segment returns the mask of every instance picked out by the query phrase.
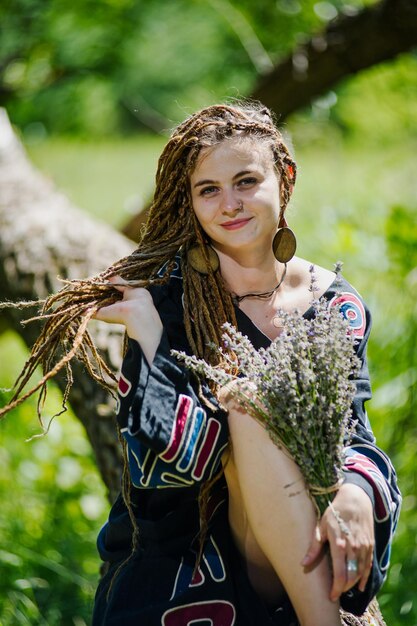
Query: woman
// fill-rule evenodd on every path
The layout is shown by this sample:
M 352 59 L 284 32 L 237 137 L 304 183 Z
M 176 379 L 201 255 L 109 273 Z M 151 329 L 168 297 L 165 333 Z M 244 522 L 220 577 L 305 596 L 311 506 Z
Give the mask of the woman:
M 154 199 L 138 250 L 93 279 L 71 282 L 45 302 L 41 316 L 46 322 L 18 381 L 16 395 L 1 415 L 39 389 L 42 400 L 48 380 L 66 366 L 71 384 L 70 360 L 77 354 L 94 378 L 108 386 L 111 373 L 96 351 L 86 327 L 90 318 L 125 324 L 129 341 L 118 384 L 118 419 L 125 459 L 123 490 L 97 540 L 101 557 L 110 565 L 97 590 L 93 626 L 186 626 L 193 624 L 220 626 L 274 625 L 335 626 L 341 623 L 340 607 L 356 615 L 362 614 L 386 577 L 391 540 L 397 521 L 400 498 L 390 461 L 376 446 L 363 405 L 371 396 L 365 348 L 370 330 L 370 315 L 359 295 L 347 282 L 322 268 L 316 268 L 316 296 L 342 307 L 356 337 L 356 350 L 361 363 L 353 406 L 355 433 L 345 453 L 344 482 L 319 522 L 305 489 L 288 498 L 287 484 L 303 484 L 298 466 L 272 443 L 262 426 L 236 405 L 229 387 L 215 393 L 207 383 L 197 381 L 171 354 L 171 349 L 183 350 L 216 364 L 217 355 L 210 345 L 221 343 L 222 326 L 227 320 L 248 336 L 256 348 L 265 347 L 281 332 L 277 309 L 302 311 L 306 318 L 312 318 L 310 264 L 295 256 L 295 237 L 286 225 L 285 212 L 295 181 L 296 167 L 267 109 L 253 105 L 207 107 L 177 127 L 159 159 Z M 46 372 L 42 380 L 24 395 L 22 389 L 39 363 Z M 56 361 L 59 345 L 65 354 Z
M 273 444 L 263 428 L 235 403 L 229 389 L 222 389 L 216 398 L 205 383 L 200 387 L 169 353 L 174 347 L 213 361 L 209 342 L 219 343 L 222 323 L 232 321 L 257 347 L 266 346 L 280 331 L 277 309 L 302 311 L 312 316 L 309 263 L 293 256 L 295 243 L 283 217 L 295 182 L 295 165 L 266 108 L 243 106 L 211 106 L 190 117 L 175 130 L 160 159 L 154 203 L 135 261 L 142 267 L 135 274 L 120 263 L 105 275 L 123 298 L 97 311 L 96 319 L 124 324 L 129 340 L 120 378 L 118 420 L 126 445 L 130 477 L 98 539 L 99 551 L 111 567 L 98 588 L 93 623 L 97 625 L 181 625 L 210 623 L 215 626 L 299 623 L 303 626 L 340 625 L 339 606 L 359 616 L 384 581 L 400 500 L 393 469 L 385 455 L 376 447 L 363 405 L 371 395 L 365 356 L 371 318 L 358 293 L 344 280 L 342 285 L 346 308 L 356 311 L 357 352 L 362 364 L 353 407 L 357 430 L 347 452 L 343 484 L 318 524 L 313 505 L 304 490 L 290 499 L 283 486 L 301 479 L 297 466 Z M 334 273 L 316 268 L 318 295 L 330 301 L 336 297 Z M 131 286 L 134 278 L 146 279 L 142 287 Z M 205 541 L 198 558 L 200 537 Z

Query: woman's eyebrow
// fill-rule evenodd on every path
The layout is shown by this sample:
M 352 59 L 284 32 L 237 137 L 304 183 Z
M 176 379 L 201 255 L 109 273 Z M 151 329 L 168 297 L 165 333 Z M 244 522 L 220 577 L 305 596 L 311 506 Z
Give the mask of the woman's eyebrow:
M 208 184 L 218 184 L 218 181 L 208 179 L 204 179 L 194 184 L 194 188 Z M 252 173 L 252 171 L 250 170 L 244 170 L 239 172 L 233 176 L 232 180 L 234 180 L 244 175 L 246 175 Z
M 208 179 L 204 179 L 194 184 L 194 188 L 208 184 L 217 184 L 217 181 L 212 180 Z

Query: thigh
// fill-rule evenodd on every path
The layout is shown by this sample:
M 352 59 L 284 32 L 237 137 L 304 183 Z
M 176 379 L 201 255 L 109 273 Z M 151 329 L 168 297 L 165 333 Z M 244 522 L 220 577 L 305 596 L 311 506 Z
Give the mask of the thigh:
M 228 451 L 224 458 L 224 471 L 229 493 L 228 516 L 232 537 L 245 565 L 249 579 L 255 590 L 267 604 L 272 606 L 280 602 L 286 594 L 280 580 L 270 562 L 259 545 L 250 524 L 246 513 L 232 451 Z

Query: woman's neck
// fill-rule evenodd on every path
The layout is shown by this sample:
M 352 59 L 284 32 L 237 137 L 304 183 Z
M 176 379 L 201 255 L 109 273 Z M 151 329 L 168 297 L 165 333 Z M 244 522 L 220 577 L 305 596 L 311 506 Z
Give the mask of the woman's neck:
M 273 255 L 272 251 L 266 255 L 264 251 L 258 254 L 246 255 L 239 258 L 230 256 L 218 251 L 221 273 L 226 286 L 229 291 L 239 296 L 248 293 L 262 293 L 273 289 L 281 279 L 284 271 L 284 265 L 278 262 Z

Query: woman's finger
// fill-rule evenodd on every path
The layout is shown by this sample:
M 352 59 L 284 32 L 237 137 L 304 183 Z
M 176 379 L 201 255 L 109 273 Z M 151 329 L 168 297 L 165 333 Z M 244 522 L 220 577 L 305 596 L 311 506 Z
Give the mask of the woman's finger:
M 362 593 L 364 591 L 371 572 L 373 561 L 373 546 L 371 546 L 365 558 L 365 560 L 363 572 L 359 582 L 359 589 Z
M 120 311 L 119 302 L 115 303 L 104 307 L 99 308 L 93 316 L 94 319 L 110 323 L 124 323 L 120 318 Z
M 116 290 L 121 291 L 119 292 L 124 293 L 128 287 L 128 286 L 125 280 L 118 275 L 114 275 L 116 276 L 111 276 L 108 280 L 108 282 L 112 284 Z
M 330 595 L 330 599 L 333 601 L 337 601 L 344 590 L 347 582 L 346 561 L 346 539 L 332 535 L 329 538 L 330 550 L 333 574 L 333 583 Z
M 302 566 L 307 567 L 311 566 L 319 557 L 322 553 L 324 544 L 327 540 L 327 535 L 325 534 L 325 530 L 321 531 L 320 525 L 316 525 L 316 526 L 313 538 L 305 555 L 301 563 Z
M 351 537 L 348 536 L 346 542 L 346 585 L 343 591 L 347 591 L 355 585 L 357 581 L 361 578 L 361 573 L 363 572 L 364 564 L 364 560 L 360 558 L 359 554 L 352 546 L 351 541 Z

